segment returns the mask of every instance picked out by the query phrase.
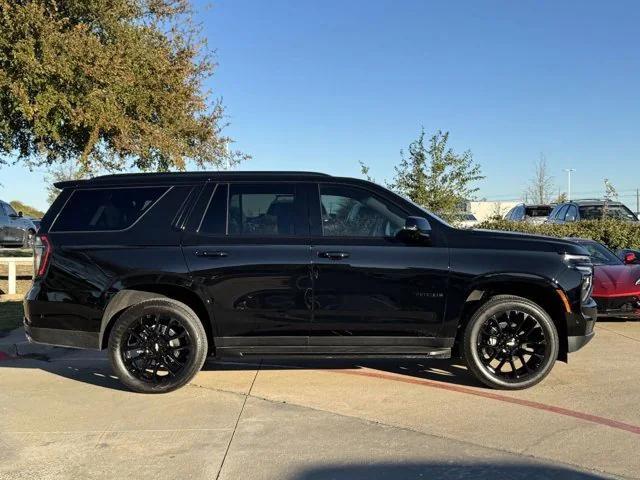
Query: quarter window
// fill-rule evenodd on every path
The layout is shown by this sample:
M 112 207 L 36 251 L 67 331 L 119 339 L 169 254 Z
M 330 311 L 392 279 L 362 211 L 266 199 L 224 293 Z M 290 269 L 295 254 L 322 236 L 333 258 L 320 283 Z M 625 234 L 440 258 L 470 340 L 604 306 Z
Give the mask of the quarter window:
M 320 190 L 322 226 L 323 236 L 332 237 L 393 237 L 404 225 L 406 216 L 400 209 L 386 202 L 365 189 L 352 187 L 329 185 L 321 185 Z
M 272 235 L 291 236 L 296 234 L 295 221 L 295 204 L 296 198 L 294 185 L 287 184 L 259 185 L 245 185 L 239 184 L 230 186 L 229 205 L 228 234 L 233 235 L 251 236 L 256 235 Z
M 127 229 L 137 220 L 167 191 L 167 187 L 139 187 L 131 188 L 95 189 L 74 191 L 55 222 L 51 231 L 67 232 L 76 231 L 113 231 Z

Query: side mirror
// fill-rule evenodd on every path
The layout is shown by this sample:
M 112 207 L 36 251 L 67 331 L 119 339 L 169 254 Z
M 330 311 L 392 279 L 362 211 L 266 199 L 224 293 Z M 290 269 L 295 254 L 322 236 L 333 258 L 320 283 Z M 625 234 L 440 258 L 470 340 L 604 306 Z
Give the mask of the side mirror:
M 634 252 L 627 252 L 624 256 L 624 263 L 627 264 L 632 264 L 636 262 L 637 258 Z
M 21 211 L 18 212 L 18 217 L 23 217 L 23 212 Z
M 422 217 L 412 216 L 406 217 L 404 229 L 407 230 L 416 231 L 422 233 L 430 233 L 431 229 L 429 223 L 426 218 Z
M 431 229 L 428 220 L 423 217 L 411 216 L 406 218 L 404 228 L 398 232 L 398 238 L 403 241 L 420 241 L 422 242 L 430 240 Z

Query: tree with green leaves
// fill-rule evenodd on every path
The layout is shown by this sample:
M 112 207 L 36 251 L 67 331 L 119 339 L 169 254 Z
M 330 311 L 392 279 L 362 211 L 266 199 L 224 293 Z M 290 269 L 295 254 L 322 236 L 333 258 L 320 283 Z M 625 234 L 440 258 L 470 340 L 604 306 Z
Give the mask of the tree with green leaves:
M 231 140 L 222 134 L 224 125 L 223 107 L 204 90 L 204 81 L 213 73 L 214 65 L 199 28 L 195 25 L 189 0 L 0 0 L 0 163 L 21 162 L 31 167 L 68 162 L 75 162 L 86 172 L 97 170 L 117 170 L 131 167 L 143 170 L 184 170 L 189 161 L 200 167 L 225 167 L 247 157 L 230 149 Z
M 395 176 L 393 181 L 387 185 L 395 191 L 407 197 L 418 204 L 446 219 L 452 219 L 457 212 L 461 211 L 464 202 L 473 199 L 475 194 L 478 190 L 474 183 L 484 178 L 481 173 L 481 167 L 473 161 L 472 153 L 468 150 L 459 155 L 446 145 L 449 139 L 449 132 L 438 131 L 425 143 L 425 132 L 423 128 L 417 139 L 409 145 L 408 155 L 401 151 L 401 163 L 395 167 Z

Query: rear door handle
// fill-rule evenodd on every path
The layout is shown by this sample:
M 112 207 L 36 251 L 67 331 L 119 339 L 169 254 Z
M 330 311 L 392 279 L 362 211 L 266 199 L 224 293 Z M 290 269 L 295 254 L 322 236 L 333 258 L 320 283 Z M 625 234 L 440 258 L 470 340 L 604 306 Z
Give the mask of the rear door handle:
M 218 258 L 227 257 L 229 253 L 222 251 L 196 251 L 195 254 L 196 256 L 210 258 Z
M 339 251 L 330 251 L 326 252 L 320 252 L 318 253 L 318 257 L 322 258 L 326 258 L 334 260 L 341 260 L 349 257 L 351 255 L 347 252 Z

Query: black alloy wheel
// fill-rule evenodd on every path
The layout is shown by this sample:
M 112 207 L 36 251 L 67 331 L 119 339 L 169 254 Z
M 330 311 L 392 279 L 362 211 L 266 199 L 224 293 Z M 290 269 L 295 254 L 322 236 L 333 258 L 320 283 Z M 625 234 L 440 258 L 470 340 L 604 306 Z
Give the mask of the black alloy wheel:
M 545 360 L 546 340 L 544 331 L 537 319 L 524 311 L 516 310 L 507 310 L 492 316 L 482 324 L 477 342 L 478 352 L 483 365 L 495 375 L 508 379 L 520 379 L 537 372 Z
M 121 381 L 132 390 L 144 393 L 160 393 L 172 391 L 188 383 L 202 367 L 208 351 L 206 333 L 200 320 L 192 309 L 180 302 L 169 298 L 158 298 L 141 302 L 126 309 L 115 322 L 109 336 L 109 351 L 112 367 Z
M 121 344 L 121 353 L 125 365 L 130 373 L 142 381 L 157 383 L 179 374 L 188 362 L 191 350 L 189 333 L 182 325 L 179 319 L 169 316 L 146 314 L 131 325 L 125 334 L 124 340 Z
M 471 372 L 481 381 L 492 388 L 511 389 L 527 388 L 541 381 L 550 371 L 557 358 L 559 347 L 558 335 L 555 326 L 547 313 L 537 304 L 527 299 L 515 296 L 500 295 L 489 300 L 480 307 L 471 318 L 466 328 L 463 348 L 466 361 Z

